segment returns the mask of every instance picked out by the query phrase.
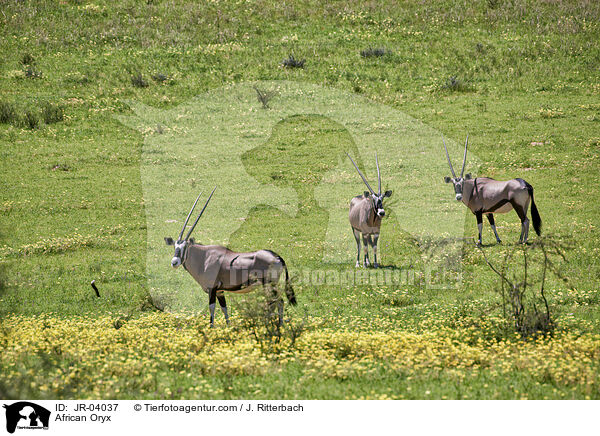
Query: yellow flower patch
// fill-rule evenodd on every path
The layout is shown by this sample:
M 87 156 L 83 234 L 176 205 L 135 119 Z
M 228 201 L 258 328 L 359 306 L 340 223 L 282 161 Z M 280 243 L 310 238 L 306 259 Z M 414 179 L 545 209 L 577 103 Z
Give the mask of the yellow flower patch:
M 2 321 L 0 329 L 0 386 L 19 386 L 16 391 L 36 396 L 94 398 L 120 397 L 122 391 L 152 396 L 173 395 L 170 377 L 188 378 L 193 384 L 186 393 L 177 393 L 178 397 L 196 397 L 204 394 L 219 394 L 219 388 L 211 385 L 208 379 L 213 376 L 258 376 L 284 370 L 290 365 L 301 365 L 305 377 L 343 380 L 355 377 L 372 377 L 383 371 L 393 371 L 405 377 L 419 377 L 432 372 L 443 373 L 460 381 L 472 373 L 479 374 L 485 372 L 491 379 L 517 372 L 527 374 L 542 383 L 552 383 L 566 387 L 576 386 L 593 393 L 600 387 L 600 335 L 559 333 L 553 338 L 542 338 L 526 342 L 515 339 L 492 340 L 480 335 L 483 329 L 435 326 L 420 332 L 394 328 L 390 323 L 380 331 L 337 330 L 319 326 L 318 320 L 309 320 L 312 327 L 297 339 L 294 345 L 285 340 L 267 354 L 251 333 L 238 325 L 208 329 L 204 319 L 160 313 L 153 313 L 116 323 L 113 316 L 63 318 L 51 314 L 42 316 L 11 316 Z

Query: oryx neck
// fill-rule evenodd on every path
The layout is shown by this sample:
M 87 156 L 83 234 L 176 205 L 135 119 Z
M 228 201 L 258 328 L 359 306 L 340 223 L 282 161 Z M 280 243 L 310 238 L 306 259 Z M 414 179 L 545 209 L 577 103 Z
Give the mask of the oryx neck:
M 187 271 L 187 269 L 185 266 L 186 261 L 187 261 L 189 250 L 194 244 L 186 244 L 183 250 L 182 256 L 181 257 L 182 265 Z
M 477 185 L 476 184 L 476 180 L 478 179 L 474 178 L 476 179 L 470 179 L 464 180 L 463 185 L 463 194 L 462 201 L 465 205 L 469 206 L 470 201 L 473 195 L 473 192 Z
M 370 206 L 367 224 L 368 224 L 369 227 L 376 227 L 381 221 L 381 217 L 378 216 L 376 212 L 376 207 L 371 200 Z

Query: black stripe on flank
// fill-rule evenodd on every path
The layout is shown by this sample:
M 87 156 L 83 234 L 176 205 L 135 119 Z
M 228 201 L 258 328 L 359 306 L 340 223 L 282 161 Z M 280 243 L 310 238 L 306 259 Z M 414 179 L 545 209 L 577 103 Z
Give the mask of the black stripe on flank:
M 494 212 L 510 201 L 506 199 L 503 199 L 490 208 L 482 212 L 485 213 L 492 213 Z

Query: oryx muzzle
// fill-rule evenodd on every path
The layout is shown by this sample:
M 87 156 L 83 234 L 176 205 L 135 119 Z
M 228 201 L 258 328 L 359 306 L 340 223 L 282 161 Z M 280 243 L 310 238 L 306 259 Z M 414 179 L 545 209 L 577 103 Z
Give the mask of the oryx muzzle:
M 166 245 L 175 245 L 175 251 L 170 264 L 175 268 L 182 265 L 209 296 L 210 322 L 214 326 L 214 313 L 217 299 L 228 323 L 229 322 L 224 292 L 242 293 L 249 292 L 256 286 L 261 285 L 268 291 L 273 304 L 277 306 L 279 311 L 279 319 L 282 323 L 283 309 L 283 300 L 277 286 L 281 275 L 285 271 L 285 286 L 284 290 L 289 301 L 292 305 L 296 304 L 295 294 L 291 285 L 288 270 L 284 260 L 273 251 L 265 250 L 243 253 L 234 252 L 225 247 L 216 245 L 203 245 L 195 243 L 190 237 L 200 218 L 203 214 L 216 188 L 215 186 L 204 206 L 183 240 L 182 237 L 186 227 L 201 194 L 197 198 L 188 214 L 180 233 L 177 242 L 170 238 L 165 238 Z
M 531 201 L 531 214 L 534 228 L 538 236 L 541 234 L 541 218 L 535 204 L 533 187 L 523 179 L 519 178 L 506 181 L 497 181 L 491 178 L 479 177 L 472 179 L 470 174 L 464 175 L 468 145 L 468 136 L 466 137 L 462 168 L 459 178 L 455 174 L 444 139 L 442 138 L 452 177 L 444 177 L 445 183 L 453 183 L 456 201 L 461 201 L 475 214 L 478 226 L 478 245 L 482 242 L 483 213 L 487 215 L 488 220 L 494 232 L 497 242 L 501 242 L 497 232 L 493 215 L 495 213 L 505 213 L 514 209 L 521 220 L 521 234 L 518 242 L 526 243 L 528 238 L 529 220 L 526 215 Z
M 382 189 L 381 176 L 377 153 L 375 153 L 375 157 L 378 180 L 378 192 L 376 193 L 371 187 L 364 175 L 350 156 L 346 153 L 370 192 L 365 191 L 363 195 L 356 196 L 351 200 L 349 214 L 349 219 L 357 245 L 357 256 L 356 267 L 360 266 L 360 240 L 362 236 L 364 248 L 364 265 L 369 267 L 368 250 L 368 245 L 372 245 L 374 256 L 374 267 L 378 268 L 377 255 L 377 244 L 381 225 L 381 221 L 385 214 L 383 203 L 384 198 L 392 196 L 392 191 L 387 191 L 382 194 Z

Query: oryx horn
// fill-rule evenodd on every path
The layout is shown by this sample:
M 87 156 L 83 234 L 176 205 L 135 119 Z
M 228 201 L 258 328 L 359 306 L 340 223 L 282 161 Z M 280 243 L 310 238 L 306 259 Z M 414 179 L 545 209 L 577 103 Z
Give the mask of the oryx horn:
M 382 196 L 381 195 L 382 191 L 381 181 L 380 170 L 378 162 L 377 152 L 375 152 L 376 161 L 378 180 L 378 188 L 379 190 L 378 195 Z
M 376 195 L 372 188 L 370 186 L 365 177 L 356 164 L 347 152 L 346 154 L 349 158 L 353 164 L 369 190 L 373 195 Z
M 206 202 L 200 213 L 189 231 L 185 239 L 186 240 L 188 240 L 191 234 L 198 222 L 203 213 L 212 197 L 213 194 L 216 189 L 216 185 L 213 189 Z
M 180 241 L 183 234 L 189 220 L 201 195 L 202 195 L 202 193 L 201 191 L 194 203 L 189 213 L 188 214 L 178 238 Z
M 447 158 L 451 171 L 453 177 L 456 178 L 456 176 L 453 167 L 451 163 L 451 161 L 449 157 L 448 151 L 443 136 L 442 137 L 443 143 L 444 145 Z
M 468 138 L 468 134 L 467 134 L 465 146 L 463 162 L 461 173 L 461 178 L 463 177 L 466 161 L 467 154 Z

